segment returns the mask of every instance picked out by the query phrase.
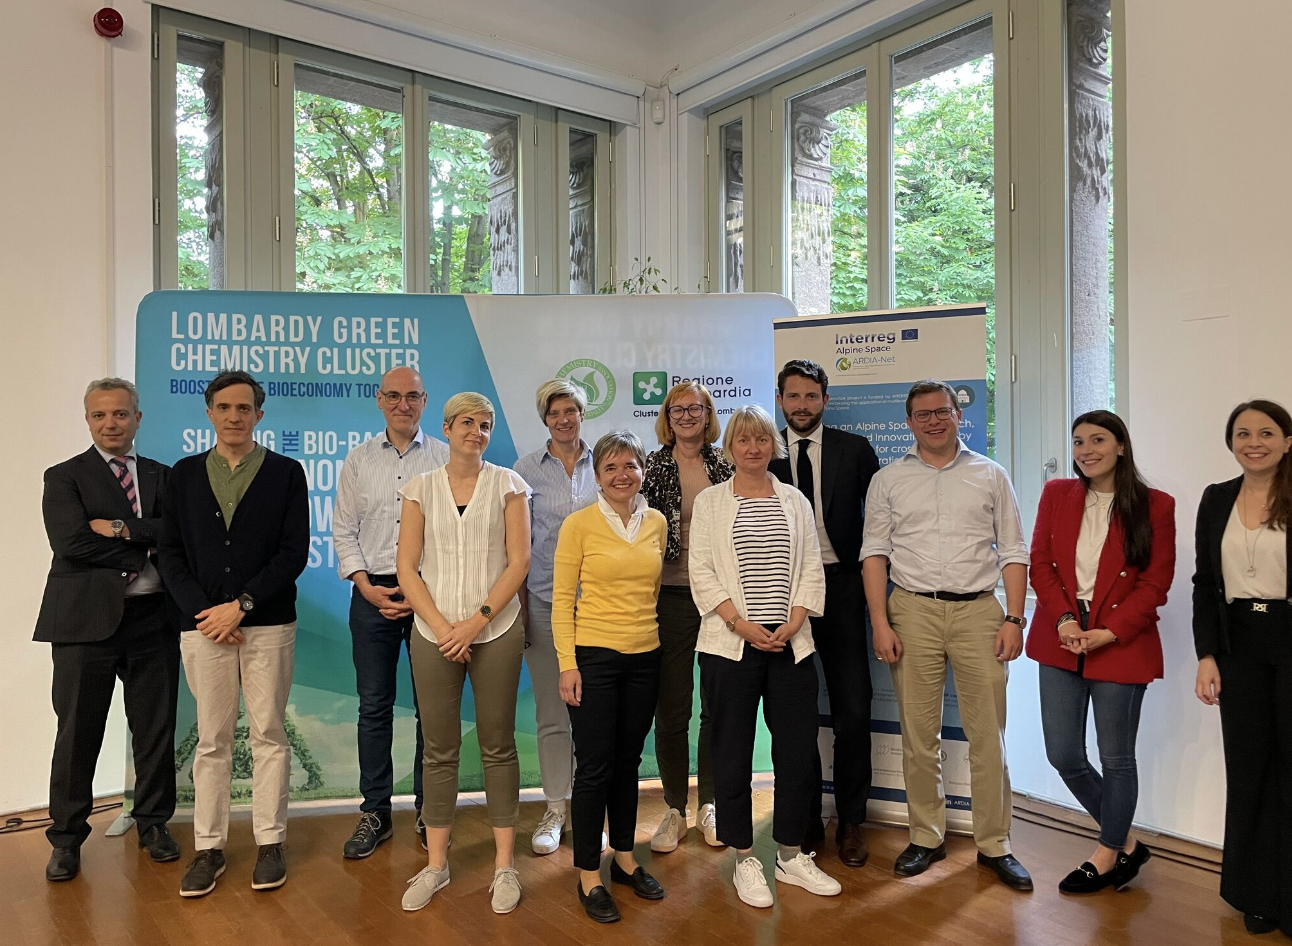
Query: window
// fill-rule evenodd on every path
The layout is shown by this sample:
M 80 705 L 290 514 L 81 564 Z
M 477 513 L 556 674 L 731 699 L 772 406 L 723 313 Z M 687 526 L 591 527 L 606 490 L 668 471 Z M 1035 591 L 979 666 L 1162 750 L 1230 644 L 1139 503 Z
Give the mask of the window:
M 225 226 L 224 212 L 223 121 L 223 45 L 182 34 L 177 41 L 175 80 L 175 117 L 177 205 L 177 267 L 179 288 L 216 289 L 224 288 Z
M 753 218 L 745 199 L 745 181 L 752 171 L 752 151 L 747 152 L 745 130 L 752 125 L 752 109 L 747 102 L 709 115 L 706 138 L 706 152 L 708 156 L 707 186 L 711 237 L 705 271 L 708 291 L 741 292 L 746 290 L 745 250 L 747 245 L 755 245 L 751 239 Z

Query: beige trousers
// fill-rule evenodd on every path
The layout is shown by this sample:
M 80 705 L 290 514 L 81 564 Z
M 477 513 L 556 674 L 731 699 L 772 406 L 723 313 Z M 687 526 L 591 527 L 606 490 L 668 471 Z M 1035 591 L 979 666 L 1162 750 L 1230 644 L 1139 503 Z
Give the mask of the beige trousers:
M 1005 613 L 993 594 L 970 602 L 936 601 L 896 588 L 888 600 L 887 617 L 904 650 L 891 669 L 901 722 L 904 774 L 912 844 L 935 848 L 945 837 L 946 813 L 941 761 L 943 696 L 948 661 L 953 670 L 962 726 L 968 738 L 974 835 L 979 850 L 990 857 L 1011 853 L 1009 838 L 1012 802 L 1005 750 L 1007 664 L 996 660 L 993 647 Z
M 423 774 L 423 822 L 430 828 L 450 827 L 453 823 L 458 791 L 458 771 L 462 737 L 461 700 L 466 676 L 470 677 L 474 704 L 475 724 L 483 771 L 488 816 L 492 827 L 514 827 L 519 815 L 519 766 L 515 738 L 515 718 L 525 633 L 520 617 L 498 638 L 471 648 L 471 660 L 464 664 L 446 659 L 435 645 L 414 628 L 410 648 L 412 670 L 420 712 L 424 743 Z
M 192 770 L 195 793 L 194 822 L 195 849 L 224 849 L 228 835 L 233 749 L 241 693 L 245 705 L 253 767 L 252 790 L 253 830 L 257 845 L 281 843 L 285 840 L 291 756 L 284 720 L 293 671 L 296 623 L 243 628 L 244 644 L 215 644 L 195 630 L 180 634 L 181 652 L 187 682 L 196 699 L 198 735 Z

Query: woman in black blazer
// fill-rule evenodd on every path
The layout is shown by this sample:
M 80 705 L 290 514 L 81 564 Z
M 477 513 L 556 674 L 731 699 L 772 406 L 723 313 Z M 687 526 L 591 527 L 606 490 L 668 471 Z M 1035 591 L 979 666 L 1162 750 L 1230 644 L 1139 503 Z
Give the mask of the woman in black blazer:
M 1292 416 L 1276 402 L 1257 400 L 1239 404 L 1229 416 L 1224 440 L 1244 472 L 1239 478 L 1209 486 L 1201 499 L 1197 521 L 1193 603 L 1195 648 L 1199 659 L 1195 693 L 1205 705 L 1220 705 L 1228 792 L 1220 895 L 1242 913 L 1249 933 L 1266 933 L 1278 928 L 1292 936 L 1292 585 L 1287 567 L 1292 556 Z

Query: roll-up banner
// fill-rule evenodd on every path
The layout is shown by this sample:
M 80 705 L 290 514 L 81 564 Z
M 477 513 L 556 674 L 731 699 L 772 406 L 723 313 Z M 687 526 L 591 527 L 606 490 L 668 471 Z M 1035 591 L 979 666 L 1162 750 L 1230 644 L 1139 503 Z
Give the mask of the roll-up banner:
M 989 455 L 989 422 L 995 419 L 989 408 L 986 356 L 986 305 L 976 304 L 841 315 L 826 315 L 778 319 L 774 324 L 776 365 L 794 358 L 808 358 L 821 364 L 829 374 L 829 399 L 823 423 L 867 437 L 883 466 L 901 457 L 915 442 L 905 422 L 905 397 L 912 383 L 931 377 L 950 383 L 964 415 L 960 430 L 966 447 Z M 873 782 L 869 812 L 882 820 L 905 822 L 906 814 L 899 717 L 889 669 L 871 654 Z M 942 759 L 949 827 L 961 830 L 971 827 L 968 746 L 961 723 L 953 678 L 949 667 L 944 699 Z M 820 697 L 821 727 L 819 736 L 828 809 L 832 799 L 833 746 L 828 699 L 823 684 Z M 869 615 L 857 615 L 858 629 L 870 637 Z
M 210 449 L 215 439 L 204 412 L 204 387 L 221 369 L 248 369 L 268 391 L 257 440 L 303 464 L 309 487 L 311 546 L 308 567 L 300 579 L 295 673 L 288 706 L 293 799 L 358 796 L 356 729 L 358 708 L 347 618 L 351 584 L 338 578 L 330 529 L 337 479 L 349 449 L 382 432 L 384 422 L 375 398 L 383 372 L 397 365 L 410 365 L 421 371 L 428 394 L 422 430 L 442 439 L 442 405 L 452 394 L 470 389 L 487 395 L 499 411 L 485 460 L 504 466 L 547 443 L 535 404 L 535 389 L 547 379 L 568 377 L 586 390 L 589 404 L 582 435 L 590 444 L 609 429 L 633 429 L 650 451 L 659 445 L 653 428 L 666 391 L 684 378 L 700 380 L 713 394 L 720 420 L 738 406 L 755 402 L 774 409 L 773 320 L 794 314 L 792 303 L 777 295 L 450 296 L 166 291 L 148 295 L 137 310 L 136 373 L 144 418 L 137 441 L 140 452 L 167 463 Z M 409 672 L 401 668 L 395 720 L 396 794 L 411 793 L 415 722 Z M 539 785 L 532 692 L 527 673 L 522 678 L 516 721 L 523 785 Z M 176 738 L 181 803 L 192 803 L 191 764 L 196 735 L 193 697 L 182 686 Z M 483 788 L 472 704 L 464 699 L 460 787 L 465 791 Z M 234 755 L 235 800 L 249 798 L 250 765 L 245 726 L 239 725 Z M 768 735 L 760 728 L 755 767 L 770 770 Z M 657 775 L 652 739 L 647 741 L 642 777 Z M 694 754 L 699 700 L 697 686 L 692 741 Z

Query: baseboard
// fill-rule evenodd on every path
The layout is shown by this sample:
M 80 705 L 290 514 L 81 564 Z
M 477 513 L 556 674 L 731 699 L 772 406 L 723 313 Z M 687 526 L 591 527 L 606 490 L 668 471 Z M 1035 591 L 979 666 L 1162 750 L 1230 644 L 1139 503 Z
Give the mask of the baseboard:
M 1016 792 L 1013 796 L 1013 814 L 1018 819 L 1092 839 L 1098 839 L 1098 827 L 1092 818 L 1086 813 Z M 1134 831 L 1153 851 L 1154 855 L 1183 864 L 1219 873 L 1222 853 L 1218 848 L 1135 824 Z

